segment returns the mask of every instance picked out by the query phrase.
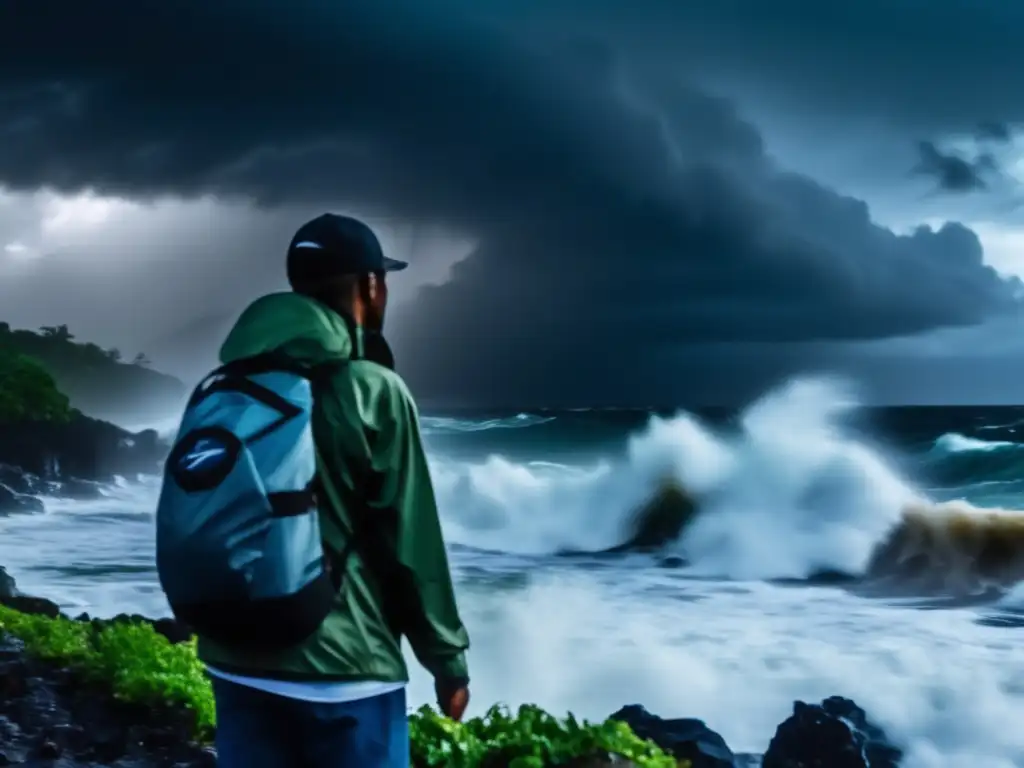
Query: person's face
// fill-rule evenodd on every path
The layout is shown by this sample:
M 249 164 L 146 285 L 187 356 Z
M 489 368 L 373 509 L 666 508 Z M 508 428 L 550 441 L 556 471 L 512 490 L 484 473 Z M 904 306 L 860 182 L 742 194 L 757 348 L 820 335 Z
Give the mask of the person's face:
M 383 328 L 388 296 L 385 274 L 381 272 L 367 275 L 361 286 L 363 294 L 362 298 L 364 306 L 364 325 L 373 330 L 380 332 Z

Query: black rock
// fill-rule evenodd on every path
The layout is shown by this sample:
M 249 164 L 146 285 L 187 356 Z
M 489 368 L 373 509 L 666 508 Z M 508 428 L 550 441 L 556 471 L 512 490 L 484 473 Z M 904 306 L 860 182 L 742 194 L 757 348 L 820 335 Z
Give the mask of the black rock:
M 37 754 L 40 758 L 46 760 L 53 760 L 59 758 L 62 751 L 59 745 L 55 742 L 51 740 L 44 740 L 39 746 Z
M 62 614 L 58 604 L 48 599 L 18 594 L 7 597 L 0 597 L 0 603 L 23 613 L 27 614 L 44 616 L 48 618 L 56 618 Z
M 122 768 L 215 768 L 216 752 L 191 742 L 195 714 L 183 709 L 134 706 L 114 698 L 109 692 L 77 677 L 74 672 L 27 658 L 19 642 L 0 636 L 0 765 L 24 765 L 36 768 L 96 768 L 101 765 Z
M 723 738 L 699 719 L 686 718 L 680 719 L 664 719 L 652 714 L 640 705 L 627 705 L 613 714 L 609 718 L 627 723 L 639 737 L 650 740 L 679 759 L 689 760 L 693 768 L 734 768 L 735 757 Z
M 0 462 L 40 480 L 29 481 L 28 485 L 58 482 L 66 484 L 73 480 L 111 482 L 116 475 L 129 476 L 158 472 L 167 448 L 153 429 L 133 434 L 113 424 L 77 414 L 69 423 L 0 424 Z M 68 486 L 68 493 L 78 496 L 94 497 L 95 489 L 79 483 Z M 39 492 L 39 489 L 24 488 L 26 482 L 20 482 L 21 488 L 11 485 L 12 490 L 23 493 Z M 0 482 L 7 484 L 10 469 L 0 473 Z M 61 489 L 59 484 L 56 489 L 59 494 Z
M 650 501 L 634 513 L 630 522 L 631 530 L 625 542 L 609 549 L 604 553 L 639 552 L 654 552 L 677 539 L 682 532 L 694 519 L 699 509 L 698 501 L 685 489 L 674 483 L 668 483 L 662 487 Z
M 54 602 L 48 599 L 25 595 L 19 592 L 15 579 L 0 565 L 0 604 L 27 614 L 45 616 L 49 618 L 55 618 L 61 615 L 60 607 Z
M 0 600 L 16 597 L 19 594 L 15 580 L 1 565 L 0 567 Z
M 903 752 L 891 743 L 882 729 L 868 721 L 866 713 L 852 701 L 839 697 L 830 697 L 817 706 L 798 701 L 794 703 L 793 715 L 779 726 L 763 759 L 762 768 L 898 768 Z
M 7 485 L 0 483 L 0 515 L 16 513 L 37 513 L 45 511 L 43 503 L 36 497 L 15 491 Z
M 0 483 L 15 493 L 26 494 L 37 494 L 44 491 L 44 484 L 32 475 L 18 467 L 11 464 L 0 463 Z
M 151 623 L 155 631 L 165 637 L 172 643 L 182 643 L 190 640 L 193 634 L 187 627 L 174 619 L 165 618 L 154 620 Z

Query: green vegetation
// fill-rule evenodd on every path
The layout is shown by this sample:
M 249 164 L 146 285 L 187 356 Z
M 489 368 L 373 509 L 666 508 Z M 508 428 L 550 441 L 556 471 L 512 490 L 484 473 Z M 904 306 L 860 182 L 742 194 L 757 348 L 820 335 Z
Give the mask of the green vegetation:
M 206 740 L 213 735 L 215 711 L 212 694 L 193 643 L 173 645 L 146 624 L 111 624 L 98 628 L 90 623 L 28 615 L 0 605 L 0 629 L 22 640 L 28 652 L 39 659 L 73 667 L 88 682 L 108 686 L 114 695 L 128 702 L 185 707 L 193 713 L 197 739 Z M 471 768 L 506 765 L 510 768 L 540 768 L 564 764 L 576 757 L 605 754 L 620 754 L 642 768 L 688 768 L 652 744 L 637 737 L 626 724 L 612 721 L 594 725 L 574 718 L 558 719 L 533 706 L 523 706 L 515 713 L 496 706 L 484 716 L 458 724 L 425 706 L 409 718 L 413 764 L 418 768 Z
M 479 766 L 508 766 L 512 768 L 542 768 L 567 764 L 575 758 L 611 754 L 625 757 L 641 768 L 689 768 L 689 761 L 678 761 L 651 742 L 641 739 L 624 723 L 610 720 L 600 724 L 578 721 L 571 715 L 561 720 L 532 705 L 524 705 L 514 713 L 500 706 L 492 707 L 483 717 L 457 723 L 424 706 L 410 718 L 410 734 L 413 763 L 418 768 L 475 768 Z
M 212 693 L 196 654 L 194 644 L 173 645 L 146 624 L 120 623 L 98 628 L 91 623 L 62 618 L 51 619 L 43 616 L 25 614 L 0 604 L 0 629 L 23 641 L 28 652 L 36 658 L 73 667 L 88 682 L 110 687 L 115 696 L 126 701 L 149 705 L 164 704 L 182 706 L 194 712 L 196 737 L 204 740 L 211 735 L 214 723 L 214 707 Z
M 8 323 L 0 322 L 0 354 L 29 357 L 41 364 L 53 377 L 60 390 L 66 393 L 75 407 L 93 415 L 104 416 L 119 415 L 136 408 L 143 410 L 149 405 L 164 405 L 184 396 L 184 385 L 178 380 L 150 369 L 150 361 L 141 352 L 129 363 L 122 361 L 122 353 L 116 349 L 104 349 L 95 344 L 78 342 L 66 325 L 41 327 L 38 332 L 21 329 L 12 329 Z
M 55 381 L 46 368 L 32 358 L 0 348 L 0 424 L 47 421 L 62 423 L 71 420 L 72 411 L 68 397 L 59 390 Z

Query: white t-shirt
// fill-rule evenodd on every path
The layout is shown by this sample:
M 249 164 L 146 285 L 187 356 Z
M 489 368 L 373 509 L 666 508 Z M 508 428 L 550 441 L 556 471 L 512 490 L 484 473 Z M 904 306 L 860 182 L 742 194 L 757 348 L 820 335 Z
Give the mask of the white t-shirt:
M 360 681 L 348 682 L 326 681 L 304 681 L 300 682 L 245 676 L 227 673 L 207 664 L 207 671 L 212 675 L 227 681 L 277 695 L 300 700 L 319 703 L 341 703 L 365 699 L 399 690 L 406 686 L 405 682 Z

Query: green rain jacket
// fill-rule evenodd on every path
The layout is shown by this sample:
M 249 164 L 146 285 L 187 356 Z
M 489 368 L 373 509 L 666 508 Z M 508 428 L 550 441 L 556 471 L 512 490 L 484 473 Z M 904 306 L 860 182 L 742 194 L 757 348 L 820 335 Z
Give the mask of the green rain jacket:
M 343 551 L 355 525 L 352 511 L 358 504 L 374 529 L 374 548 L 357 547 L 342 567 L 344 576 L 335 607 L 316 633 L 294 649 L 267 654 L 231 650 L 199 637 L 199 656 L 204 662 L 222 670 L 252 676 L 291 680 L 406 681 L 408 673 L 401 650 L 401 635 L 407 638 L 419 662 L 437 679 L 459 682 L 468 680 L 465 652 L 470 642 L 457 610 L 433 489 L 421 439 L 417 409 L 403 380 L 387 366 L 362 358 L 363 332 L 321 303 L 290 292 L 260 297 L 243 312 L 220 349 L 223 363 L 272 351 L 298 362 L 312 365 L 344 360 L 318 392 L 312 419 L 324 496 L 319 506 L 324 540 L 335 552 Z

